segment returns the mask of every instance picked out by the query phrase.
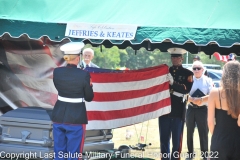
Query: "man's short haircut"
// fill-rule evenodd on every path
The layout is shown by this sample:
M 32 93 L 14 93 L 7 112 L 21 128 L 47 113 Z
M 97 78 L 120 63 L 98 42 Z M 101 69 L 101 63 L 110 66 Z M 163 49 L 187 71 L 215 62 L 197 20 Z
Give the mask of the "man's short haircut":
M 93 53 L 92 54 L 94 57 L 94 53 L 93 49 L 89 48 L 85 48 L 82 53 L 83 53 L 83 55 L 87 52 Z

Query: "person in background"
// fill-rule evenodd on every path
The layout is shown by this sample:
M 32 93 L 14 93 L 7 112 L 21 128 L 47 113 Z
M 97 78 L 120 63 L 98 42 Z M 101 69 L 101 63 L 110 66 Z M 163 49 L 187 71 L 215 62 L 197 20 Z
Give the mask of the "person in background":
M 92 62 L 92 60 L 94 57 L 94 51 L 90 48 L 85 48 L 82 53 L 83 55 L 83 59 L 81 63 L 81 68 L 91 67 L 95 68 L 99 68 L 99 66 L 98 66 Z
M 234 61 L 235 59 L 235 55 L 232 53 L 231 52 L 228 56 L 228 61 L 227 59 L 228 63 L 230 61 Z
M 201 153 L 206 153 L 206 157 L 203 158 L 205 159 L 207 158 L 208 148 L 208 134 L 207 113 L 207 103 L 209 95 L 210 92 L 213 87 L 212 82 L 208 77 L 204 76 L 204 68 L 203 63 L 199 61 L 195 61 L 192 66 L 193 74 L 194 72 L 193 81 L 193 85 L 189 94 L 188 102 L 188 107 L 186 115 L 187 136 L 187 144 L 189 157 L 193 158 L 194 156 L 193 143 L 193 137 L 195 126 L 195 122 L 197 125 L 200 139 Z M 197 89 L 199 89 L 206 96 L 200 97 L 194 97 L 192 96 Z
M 64 59 L 67 63 L 66 67 L 55 68 L 53 72 L 53 82 L 58 92 L 58 98 L 54 106 L 51 118 L 53 122 L 54 152 L 55 152 L 55 160 L 66 159 L 61 155 L 67 154 L 72 157 L 66 158 L 76 160 L 82 157 L 75 157 L 81 153 L 82 153 L 84 144 L 85 133 L 86 125 L 88 122 L 85 101 L 91 102 L 94 96 L 92 86 L 90 79 L 90 74 L 82 69 L 77 68 L 77 64 L 79 63 L 80 59 L 80 52 L 84 45 L 82 42 L 71 42 L 59 47 L 64 53 Z M 74 157 L 71 156 L 75 155 Z
M 194 56 L 193 61 L 193 62 L 197 61 L 201 61 L 200 57 L 198 55 Z
M 210 159 L 225 160 L 238 160 L 240 157 L 240 128 L 238 124 L 240 116 L 240 73 L 240 63 L 237 61 L 231 61 L 226 63 L 223 67 L 223 71 L 220 88 L 213 89 L 210 93 L 208 101 L 208 126 L 210 131 L 212 135 L 210 151 L 211 155 Z
M 193 82 L 193 73 L 187 69 L 182 67 L 183 56 L 187 51 L 181 48 L 171 48 L 167 50 L 171 55 L 171 59 L 173 66 L 170 67 L 169 70 L 170 73 L 168 73 L 167 78 L 169 81 L 170 87 L 169 85 L 170 90 L 171 106 L 171 113 L 164 115 L 159 117 L 159 125 L 160 141 L 161 155 L 170 155 L 170 139 L 172 136 L 172 149 L 171 156 L 160 157 L 165 160 L 170 160 L 180 159 L 181 150 L 182 144 L 182 138 L 184 122 L 185 118 L 186 102 L 186 96 L 191 89 Z

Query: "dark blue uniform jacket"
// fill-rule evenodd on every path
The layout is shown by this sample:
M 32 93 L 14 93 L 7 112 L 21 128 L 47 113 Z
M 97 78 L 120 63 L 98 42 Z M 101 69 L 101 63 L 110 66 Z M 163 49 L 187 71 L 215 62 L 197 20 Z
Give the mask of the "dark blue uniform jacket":
M 173 85 L 170 85 L 170 93 L 176 92 L 184 94 L 188 94 L 190 91 L 192 87 L 193 83 L 193 72 L 187 69 L 182 67 L 183 66 L 179 66 L 177 67 L 173 66 L 169 68 L 169 72 L 170 72 L 174 79 L 174 81 Z M 185 117 L 186 101 L 184 103 L 182 97 L 179 97 L 172 94 L 170 94 L 171 98 L 171 113 L 167 115 L 167 116 L 175 118 L 183 118 Z
M 86 71 L 79 69 L 76 65 L 72 65 L 68 64 L 66 67 L 62 67 L 54 69 L 53 76 L 53 81 L 56 88 L 59 96 L 67 98 L 83 98 L 88 102 L 92 101 L 92 100 L 94 96 L 92 87 L 90 84 L 90 74 Z M 85 103 L 84 102 L 74 103 L 57 100 L 54 107 L 52 115 L 52 121 L 57 123 L 76 124 L 87 124 L 88 122 Z

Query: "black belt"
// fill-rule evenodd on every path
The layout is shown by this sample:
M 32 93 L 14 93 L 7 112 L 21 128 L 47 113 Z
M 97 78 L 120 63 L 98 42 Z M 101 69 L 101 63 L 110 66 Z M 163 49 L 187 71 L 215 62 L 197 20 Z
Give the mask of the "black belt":
M 197 108 L 198 109 L 208 107 L 205 105 L 199 106 L 192 103 L 189 103 L 188 106 L 192 108 Z

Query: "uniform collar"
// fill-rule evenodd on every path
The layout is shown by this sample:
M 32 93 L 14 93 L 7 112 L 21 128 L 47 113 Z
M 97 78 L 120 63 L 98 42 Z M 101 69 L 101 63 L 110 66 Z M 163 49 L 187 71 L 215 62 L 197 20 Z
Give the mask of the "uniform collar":
M 73 64 L 67 64 L 66 68 L 67 67 L 72 68 L 77 68 L 77 65 Z
M 172 68 L 177 70 L 178 69 L 184 68 L 181 66 L 183 65 L 178 65 L 180 66 L 172 66 Z

